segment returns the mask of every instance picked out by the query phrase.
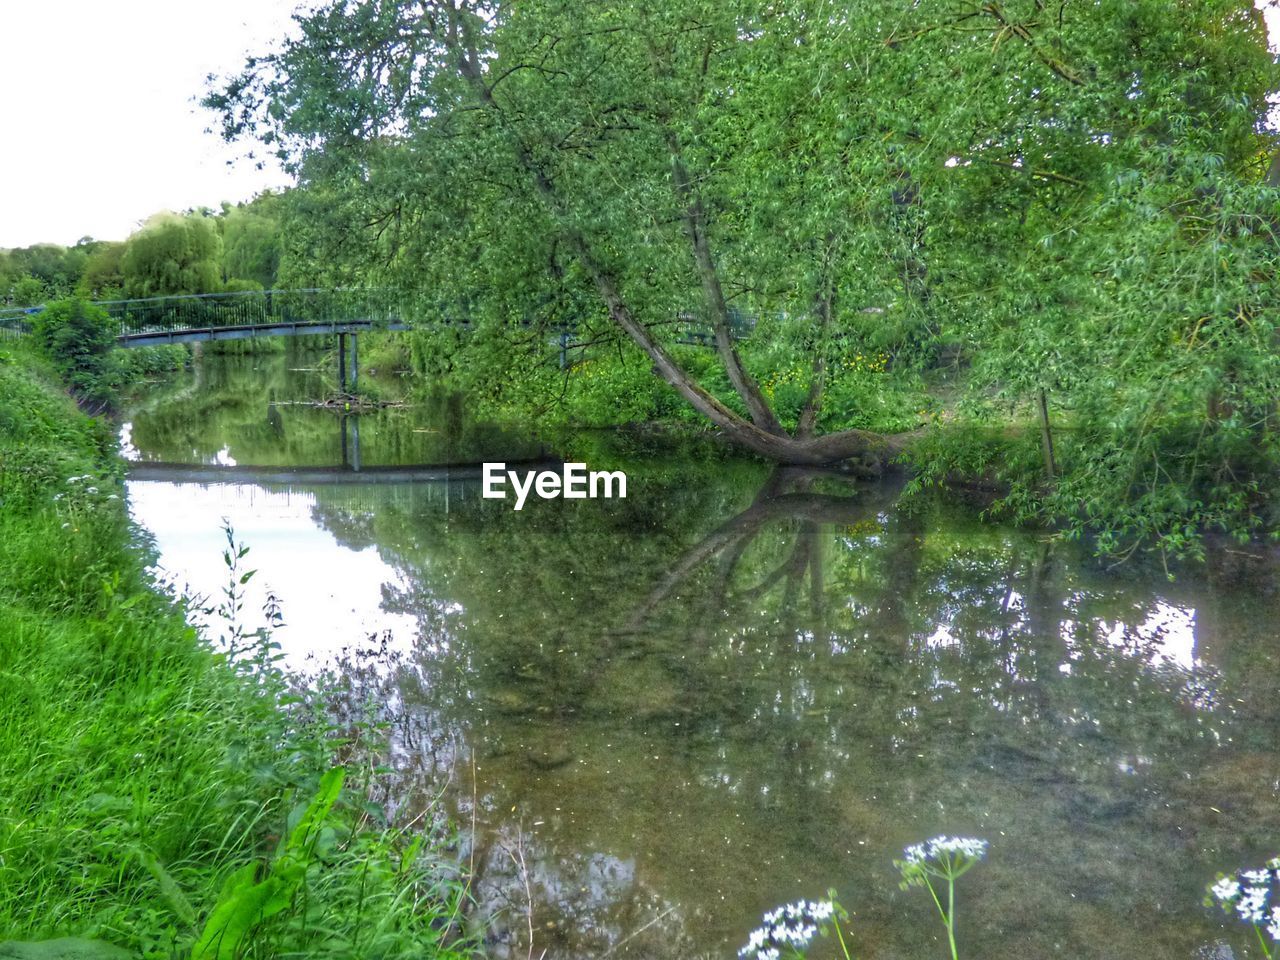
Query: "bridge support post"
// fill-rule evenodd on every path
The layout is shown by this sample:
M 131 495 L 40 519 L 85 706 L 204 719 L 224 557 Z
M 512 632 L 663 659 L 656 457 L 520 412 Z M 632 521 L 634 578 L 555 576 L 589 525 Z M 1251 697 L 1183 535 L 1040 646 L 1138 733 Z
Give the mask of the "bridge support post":
M 359 415 L 350 416 L 343 414 L 340 418 L 342 465 L 354 472 L 360 472 L 361 468 L 359 423 L 360 419 Z
M 339 391 L 345 396 L 347 392 L 346 333 L 338 333 L 338 369 Z
M 358 334 L 354 332 L 351 336 L 351 388 L 353 393 L 358 392 Z

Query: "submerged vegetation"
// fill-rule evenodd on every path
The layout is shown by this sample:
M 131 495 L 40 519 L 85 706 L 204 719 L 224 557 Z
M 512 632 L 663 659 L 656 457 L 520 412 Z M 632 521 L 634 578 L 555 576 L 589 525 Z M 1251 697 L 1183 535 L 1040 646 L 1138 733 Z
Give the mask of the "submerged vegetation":
M 378 773 L 372 762 L 352 766 L 345 784 L 331 766 L 353 733 L 332 729 L 323 718 L 323 692 L 301 692 L 275 668 L 267 632 L 241 627 L 246 617 L 237 592 L 248 577 L 242 548 L 228 549 L 229 591 L 213 608 L 219 622 L 254 642 L 237 657 L 200 637 L 185 619 L 186 604 L 159 590 L 145 569 L 146 551 L 125 512 L 113 436 L 102 423 L 83 415 L 25 351 L 0 351 L 0 782 L 0 929 L 5 937 L 32 941 L 71 935 L 117 945 L 140 957 L 267 957 L 300 952 L 308 956 L 375 957 L 456 956 L 461 883 L 438 857 L 434 830 L 404 834 L 377 803 Z

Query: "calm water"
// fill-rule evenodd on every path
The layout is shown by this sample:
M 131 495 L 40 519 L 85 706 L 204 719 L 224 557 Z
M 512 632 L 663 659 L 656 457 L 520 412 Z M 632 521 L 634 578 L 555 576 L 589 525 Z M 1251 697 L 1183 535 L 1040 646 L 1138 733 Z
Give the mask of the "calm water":
M 626 501 L 531 501 L 522 512 L 479 498 L 474 481 L 285 468 L 343 464 L 342 418 L 291 403 L 319 390 L 305 355 L 234 361 L 208 358 L 201 373 L 147 394 L 127 416 L 126 449 L 140 462 L 128 486 L 134 516 L 155 535 L 163 568 L 206 594 L 221 587 L 220 520 L 230 519 L 263 583 L 282 598 L 287 625 L 278 636 L 296 667 L 340 663 L 355 687 L 375 694 L 395 726 L 398 803 L 409 812 L 437 795 L 474 844 L 464 843 L 495 956 L 529 956 L 530 897 L 535 957 L 732 957 L 765 908 L 835 887 L 852 913 L 859 958 L 943 958 L 947 950 L 925 892 L 899 892 L 891 862 L 905 844 L 945 832 L 988 837 L 991 855 L 960 884 L 960 944 L 968 958 L 1219 958 L 1222 941 L 1246 957 L 1249 938 L 1200 905 L 1215 872 L 1280 854 L 1280 726 L 1277 567 L 1226 549 L 1172 581 L 1135 563 L 1110 571 L 1075 549 L 1028 532 L 983 524 L 961 507 L 900 506 L 897 489 L 722 460 L 603 449 L 599 438 L 578 438 L 560 449 L 595 465 L 626 466 L 631 486 Z M 470 423 L 458 402 L 441 402 L 360 418 L 360 467 L 534 457 L 546 452 L 536 438 Z M 185 474 L 155 463 L 200 465 Z

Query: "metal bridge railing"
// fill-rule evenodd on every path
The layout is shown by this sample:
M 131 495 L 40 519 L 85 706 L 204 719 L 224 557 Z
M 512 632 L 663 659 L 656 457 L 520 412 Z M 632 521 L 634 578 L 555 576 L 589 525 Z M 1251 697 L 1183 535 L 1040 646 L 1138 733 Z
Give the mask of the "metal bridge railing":
M 233 328 L 277 328 L 290 325 L 301 327 L 357 322 L 369 323 L 376 327 L 402 323 L 406 314 L 402 307 L 403 292 L 388 289 L 314 288 L 170 296 L 95 302 L 111 319 L 114 335 L 122 339 L 147 336 Z M 16 338 L 32 332 L 34 317 L 43 307 L 0 309 L 0 339 Z M 676 320 L 678 342 L 710 346 L 715 338 L 706 320 L 693 313 L 680 315 Z M 757 317 L 731 309 L 730 325 L 735 339 L 746 339 L 754 329 Z M 445 323 L 465 325 L 469 322 L 464 313 L 440 307 Z M 561 349 L 576 346 L 571 340 L 573 330 L 568 327 L 561 330 Z
M 7 339 L 16 339 L 31 333 L 33 329 L 32 316 L 40 311 L 41 307 L 31 307 L 29 308 L 16 308 L 0 309 L 0 340 Z
M 116 324 L 116 335 L 122 337 L 134 335 L 243 327 L 263 327 L 288 324 L 299 325 L 367 321 L 376 325 L 398 322 L 400 318 L 398 295 L 392 291 L 361 289 L 302 289 L 298 290 L 276 290 L 164 297 L 98 302 Z

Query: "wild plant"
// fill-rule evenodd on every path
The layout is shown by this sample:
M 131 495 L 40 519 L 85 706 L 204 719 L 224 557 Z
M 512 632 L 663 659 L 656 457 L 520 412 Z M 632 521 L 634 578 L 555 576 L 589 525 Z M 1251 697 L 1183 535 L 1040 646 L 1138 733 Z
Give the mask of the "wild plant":
M 268 591 L 263 608 L 263 625 L 250 629 L 245 620 L 246 588 L 257 572 L 244 566 L 249 547 L 237 542 L 233 529 L 224 520 L 226 584 L 217 603 L 199 609 L 219 627 L 217 647 L 235 672 L 252 677 L 278 725 L 279 750 L 288 780 L 305 783 L 327 768 L 308 799 L 295 806 L 278 832 L 282 837 L 271 857 L 239 866 L 225 881 L 192 949 L 191 960 L 234 960 L 285 955 L 397 958 L 446 958 L 467 956 L 468 951 L 461 927 L 465 892 L 457 867 L 436 854 L 441 840 L 433 826 L 395 828 L 369 796 L 380 771 L 360 755 L 338 766 L 338 760 L 354 742 L 376 742 L 373 719 L 336 724 L 327 715 L 326 691 L 284 674 L 274 631 L 284 623 L 280 600 Z M 186 914 L 180 897 L 168 896 L 178 913 Z
M 257 928 L 292 906 L 310 871 L 320 858 L 322 842 L 332 843 L 332 829 L 326 835 L 326 820 L 342 789 L 344 774 L 340 767 L 325 774 L 316 793 L 273 857 L 261 872 L 266 874 L 259 880 L 259 863 L 248 863 L 228 878 L 191 953 L 191 960 L 236 960 Z
M 248 657 L 250 666 L 257 671 L 266 671 L 282 659 L 278 644 L 273 639 L 274 631 L 284 625 L 282 608 L 278 597 L 268 589 L 262 610 L 264 622 L 251 630 L 245 622 L 246 587 L 257 574 L 256 570 L 243 568 L 242 562 L 250 550 L 247 546 L 236 541 L 234 527 L 224 518 L 222 528 L 226 542 L 221 555 L 229 577 L 216 604 L 196 604 L 196 609 L 221 631 L 217 640 L 218 647 L 230 663 L 237 666 Z
M 752 960 L 779 960 L 803 957 L 816 938 L 829 936 L 833 930 L 846 960 L 852 960 L 839 925 L 848 920 L 848 914 L 835 899 L 835 890 L 830 890 L 826 900 L 808 901 L 802 900 L 781 906 L 762 915 L 762 925 L 751 932 L 746 945 L 739 950 L 738 956 Z
M 908 846 L 904 852 L 904 859 L 894 861 L 902 877 L 901 889 L 923 886 L 928 890 L 939 913 L 947 933 L 952 960 L 959 960 L 955 934 L 955 882 L 986 856 L 988 841 L 972 838 L 952 838 L 940 836 L 925 842 Z M 945 881 L 947 888 L 947 904 L 945 908 L 934 886 L 934 880 Z
M 831 890 L 824 901 L 800 901 L 782 906 L 763 915 L 763 924 L 751 932 L 747 944 L 739 950 L 738 956 L 750 960 L 795 960 L 804 956 L 816 938 L 835 933 L 843 958 L 853 960 L 840 925 L 848 920 L 848 914 L 836 899 L 835 891 Z M 902 876 L 901 888 L 925 887 L 930 893 L 947 932 L 952 960 L 959 960 L 955 933 L 955 882 L 985 856 L 989 844 L 984 839 L 939 837 L 906 847 L 903 859 L 893 861 Z M 945 908 L 934 882 L 947 882 Z
M 1270 960 L 1273 956 L 1273 945 L 1280 941 L 1280 905 L 1276 893 L 1280 886 L 1280 858 L 1273 858 L 1263 868 L 1238 870 L 1234 875 L 1221 875 L 1208 889 L 1206 905 L 1217 905 L 1225 912 L 1253 928 L 1263 955 Z

